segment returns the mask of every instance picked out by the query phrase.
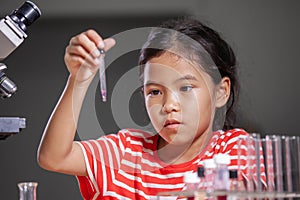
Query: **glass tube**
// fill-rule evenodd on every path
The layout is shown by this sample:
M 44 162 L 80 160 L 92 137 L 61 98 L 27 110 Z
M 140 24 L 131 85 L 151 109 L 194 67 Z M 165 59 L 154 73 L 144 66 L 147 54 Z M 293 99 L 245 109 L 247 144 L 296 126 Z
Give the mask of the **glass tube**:
M 19 193 L 19 200 L 36 200 L 36 190 L 38 183 L 36 182 L 20 182 L 22 183 L 18 183 Z

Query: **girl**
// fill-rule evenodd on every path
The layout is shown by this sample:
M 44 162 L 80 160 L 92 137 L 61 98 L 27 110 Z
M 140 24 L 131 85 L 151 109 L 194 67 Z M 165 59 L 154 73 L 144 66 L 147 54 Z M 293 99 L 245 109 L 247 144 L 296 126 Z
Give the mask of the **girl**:
M 195 172 L 199 166 L 203 165 L 203 161 L 211 158 L 218 153 L 225 153 L 231 156 L 230 169 L 237 168 L 237 137 L 248 134 L 242 129 L 230 129 L 231 125 L 230 115 L 237 96 L 236 61 L 235 56 L 230 46 L 215 31 L 193 19 L 186 18 L 179 20 L 169 21 L 153 31 L 142 49 L 139 62 L 141 66 L 141 77 L 147 112 L 156 132 L 152 133 L 140 130 L 127 129 L 121 130 L 116 134 L 107 135 L 95 140 L 75 142 L 74 138 L 80 109 L 87 90 L 99 67 L 99 48 L 108 51 L 116 44 L 113 38 L 103 39 L 93 30 L 86 31 L 72 38 L 66 50 L 65 61 L 70 74 L 64 91 L 45 129 L 38 152 L 38 159 L 40 166 L 48 170 L 77 176 L 82 195 L 86 199 L 154 199 L 159 192 L 183 190 L 184 186 L 183 177 L 186 172 Z

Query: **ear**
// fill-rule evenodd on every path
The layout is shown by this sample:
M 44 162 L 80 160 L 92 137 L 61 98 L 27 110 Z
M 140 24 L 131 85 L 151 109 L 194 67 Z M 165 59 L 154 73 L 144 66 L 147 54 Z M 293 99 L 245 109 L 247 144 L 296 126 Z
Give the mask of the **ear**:
M 229 77 L 223 77 L 218 85 L 217 84 L 216 91 L 216 107 L 219 108 L 223 107 L 227 102 L 230 96 L 231 86 L 231 82 Z

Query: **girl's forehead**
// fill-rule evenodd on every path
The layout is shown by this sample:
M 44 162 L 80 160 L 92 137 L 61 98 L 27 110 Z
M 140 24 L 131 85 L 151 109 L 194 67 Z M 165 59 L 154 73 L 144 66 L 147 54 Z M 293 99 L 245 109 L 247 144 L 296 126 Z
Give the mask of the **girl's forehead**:
M 205 72 L 198 66 L 181 57 L 171 53 L 165 53 L 161 55 L 162 56 L 152 58 L 146 63 L 144 71 L 144 80 L 146 81 L 150 80 L 163 79 L 167 80 L 170 79 L 170 80 L 175 79 L 180 79 L 181 77 L 192 76 L 200 80 L 209 75 Z

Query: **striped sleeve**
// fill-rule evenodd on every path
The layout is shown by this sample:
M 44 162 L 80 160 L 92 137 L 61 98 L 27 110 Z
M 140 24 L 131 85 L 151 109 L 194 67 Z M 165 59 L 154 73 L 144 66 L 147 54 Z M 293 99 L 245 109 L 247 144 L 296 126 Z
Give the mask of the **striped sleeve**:
M 113 134 L 102 137 L 97 140 L 93 140 L 78 142 L 82 150 L 84 157 L 88 176 L 76 176 L 80 187 L 81 193 L 84 199 L 97 199 L 101 196 L 103 191 L 107 188 L 108 181 L 109 181 L 107 177 L 111 177 L 111 171 L 119 168 L 120 164 L 120 160 L 122 156 L 121 150 L 124 146 L 122 139 L 122 134 Z
M 247 154 L 247 149 L 243 148 L 245 147 L 243 142 L 244 141 L 239 138 L 244 138 L 248 136 L 249 134 L 245 131 L 242 129 L 232 129 L 232 130 L 225 132 L 224 132 L 220 135 L 220 139 L 222 140 L 220 144 L 220 153 L 225 153 L 229 155 L 230 155 L 231 161 L 230 166 L 228 166 L 232 169 L 238 169 L 238 166 L 245 166 L 246 162 L 245 162 L 247 158 L 245 157 Z

